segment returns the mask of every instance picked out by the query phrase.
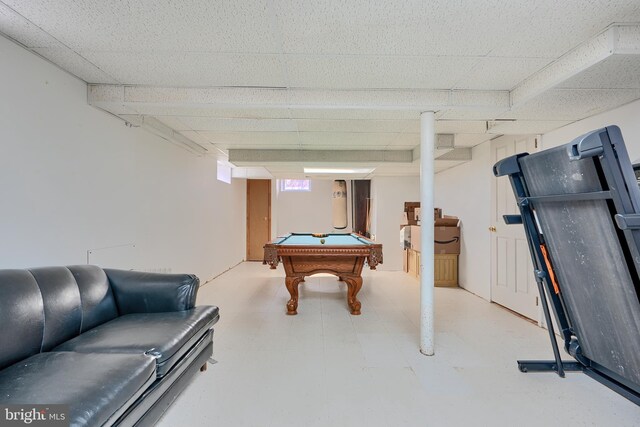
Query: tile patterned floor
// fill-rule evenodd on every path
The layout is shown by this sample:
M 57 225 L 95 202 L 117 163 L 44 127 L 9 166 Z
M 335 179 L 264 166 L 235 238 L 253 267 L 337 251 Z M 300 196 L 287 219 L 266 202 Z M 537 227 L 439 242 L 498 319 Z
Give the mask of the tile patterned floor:
M 304 426 L 531 426 L 640 426 L 640 408 L 584 375 L 575 373 L 562 380 L 553 374 L 521 374 L 516 367 L 516 359 L 547 359 L 552 357 L 546 331 L 461 289 L 436 288 L 436 355 L 429 358 L 418 352 L 419 283 L 402 272 L 368 271 L 359 298 L 362 303 L 362 316 L 350 316 L 346 302 L 346 286 L 329 275 L 312 276 L 300 288 L 300 302 L 297 316 L 286 316 L 285 304 L 288 299 L 282 267 L 272 271 L 259 263 L 243 263 L 201 288 L 197 303 L 219 305 L 222 318 L 215 327 L 214 357 L 218 362 L 196 377 L 159 422 L 159 426 Z

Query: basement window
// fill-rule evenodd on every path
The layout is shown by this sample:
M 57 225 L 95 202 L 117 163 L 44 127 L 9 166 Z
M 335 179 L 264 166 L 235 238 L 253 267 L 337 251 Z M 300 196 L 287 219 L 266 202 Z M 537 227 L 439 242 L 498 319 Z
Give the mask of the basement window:
M 311 191 L 310 180 L 283 179 L 280 182 L 280 191 Z

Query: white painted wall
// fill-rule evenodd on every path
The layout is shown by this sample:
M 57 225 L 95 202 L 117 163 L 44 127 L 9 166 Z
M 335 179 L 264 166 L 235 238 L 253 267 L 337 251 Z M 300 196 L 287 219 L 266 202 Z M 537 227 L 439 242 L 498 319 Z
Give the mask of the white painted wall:
M 174 272 L 192 272 L 206 280 L 243 260 L 245 251 L 245 180 L 235 180 L 229 185 L 216 180 L 216 159 L 196 156 L 142 130 L 125 127 L 123 122 L 89 106 L 86 100 L 86 84 L 4 38 L 0 37 L 0 184 L 0 268 L 17 268 L 46 265 L 85 264 L 88 250 L 135 243 L 136 249 L 111 249 L 111 267 L 134 267 L 140 269 L 170 269 Z
M 472 148 L 472 161 L 436 174 L 435 179 L 435 206 L 442 208 L 444 214 L 458 216 L 461 221 L 461 253 L 459 259 L 459 285 L 473 293 L 489 300 L 490 296 L 490 235 L 488 229 L 490 225 L 491 187 L 493 177 L 491 160 L 490 141 Z
M 420 181 L 418 175 L 409 177 L 374 177 L 371 184 L 372 204 L 372 233 L 376 238 L 376 242 L 383 244 L 383 255 L 384 263 L 377 268 L 381 270 L 403 270 L 402 252 L 399 236 L 401 220 L 404 209 L 404 201 L 420 201 Z
M 543 148 L 549 148 L 570 142 L 577 137 L 583 134 L 596 129 L 611 125 L 616 125 L 620 127 L 630 157 L 633 162 L 640 159 L 640 99 L 629 104 L 601 114 L 573 123 L 556 130 L 547 133 L 542 136 L 542 144 Z
M 435 185 L 435 205 L 444 209 L 444 213 L 460 216 L 462 223 L 462 242 L 459 269 L 459 278 L 461 286 L 486 299 L 490 299 L 490 236 L 487 230 L 490 225 L 492 172 L 492 161 L 490 151 L 490 142 L 486 142 L 473 148 L 472 161 L 436 174 Z M 569 142 L 582 134 L 601 127 L 614 124 L 620 126 L 632 162 L 640 158 L 640 100 L 607 112 L 580 121 L 542 135 L 542 148 L 548 148 Z
M 332 196 L 333 180 L 316 179 L 311 181 L 311 191 L 294 192 L 290 191 L 279 191 L 277 180 L 273 180 L 272 189 L 272 223 L 276 225 L 271 227 L 276 236 L 282 236 L 293 232 L 346 233 L 351 232 L 352 228 L 350 204 L 351 196 L 351 183 L 347 179 L 348 209 L 348 221 L 347 228 L 340 230 L 332 228 Z

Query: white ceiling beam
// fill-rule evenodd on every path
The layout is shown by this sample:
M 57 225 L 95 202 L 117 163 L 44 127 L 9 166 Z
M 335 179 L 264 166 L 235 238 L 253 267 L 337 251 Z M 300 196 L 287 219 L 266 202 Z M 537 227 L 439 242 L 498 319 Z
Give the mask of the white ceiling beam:
M 273 163 L 299 162 L 322 163 L 330 162 L 333 163 L 378 163 L 382 162 L 387 163 L 410 163 L 413 161 L 412 150 L 303 150 L 281 149 L 229 149 L 229 162 L 237 166 L 246 166 L 258 164 Z
M 450 151 L 435 158 L 435 160 L 462 161 L 470 161 L 472 158 L 472 148 L 468 147 L 459 147 L 461 148 L 456 148 Z
M 88 87 L 88 100 L 91 105 L 107 110 L 115 114 L 122 114 L 133 110 L 140 114 L 145 114 L 145 106 L 184 107 L 196 108 L 200 107 L 239 108 L 326 109 L 415 110 L 415 111 L 447 109 L 509 109 L 509 91 L 439 90 L 319 90 L 272 88 L 242 88 L 229 87 L 207 88 L 185 88 L 130 86 L 94 84 Z
M 171 143 L 198 155 L 203 155 L 208 153 L 208 150 L 204 147 L 181 134 L 153 117 L 143 116 L 128 116 L 127 123 L 132 127 L 140 127 Z
M 640 25 L 615 25 L 611 26 L 596 36 L 588 40 L 520 83 L 510 93 L 512 107 L 523 104 L 535 97 L 615 54 L 640 54 Z

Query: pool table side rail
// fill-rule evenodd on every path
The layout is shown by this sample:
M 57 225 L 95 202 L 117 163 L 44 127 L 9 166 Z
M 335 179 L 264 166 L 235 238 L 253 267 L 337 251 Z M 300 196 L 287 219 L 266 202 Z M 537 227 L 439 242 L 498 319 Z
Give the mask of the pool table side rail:
M 282 256 L 304 256 L 315 255 L 340 257 L 349 256 L 361 256 L 366 257 L 370 269 L 376 269 L 376 266 L 383 263 L 382 244 L 375 243 L 363 236 L 356 235 L 372 243 L 363 245 L 294 245 L 284 245 L 278 244 L 284 240 L 281 236 L 264 245 L 264 255 L 263 264 L 269 264 L 271 269 L 275 269 L 280 261 Z

